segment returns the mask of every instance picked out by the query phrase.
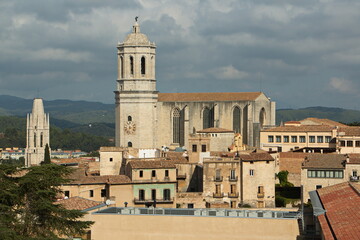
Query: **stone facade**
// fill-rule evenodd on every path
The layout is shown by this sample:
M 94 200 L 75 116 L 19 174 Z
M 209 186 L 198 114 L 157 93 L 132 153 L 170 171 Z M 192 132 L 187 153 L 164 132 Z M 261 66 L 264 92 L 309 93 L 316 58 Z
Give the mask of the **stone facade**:
M 123 147 L 148 148 L 159 148 L 163 146 L 184 146 L 188 148 L 189 134 L 194 133 L 199 130 L 211 127 L 230 129 L 242 134 L 244 143 L 253 146 L 260 146 L 260 130 L 265 126 L 275 125 L 275 104 L 261 92 L 245 93 L 158 93 L 156 89 L 155 66 L 155 44 L 149 41 L 146 35 L 142 34 L 138 23 L 136 22 L 131 33 L 126 38 L 124 42 L 118 44 L 118 71 L 117 88 L 115 92 L 116 106 L 116 146 Z
M 48 144 L 50 152 L 50 131 L 49 114 L 45 114 L 44 111 L 43 100 L 40 98 L 35 98 L 33 104 L 32 113 L 28 114 L 27 117 L 26 148 L 25 152 L 26 152 L 25 164 L 28 168 L 33 165 L 38 165 L 44 160 L 45 148 L 46 144 Z
M 247 204 L 253 207 L 263 208 L 266 207 L 275 207 L 275 160 L 267 153 L 246 152 L 239 152 L 239 156 L 231 157 L 213 157 L 204 160 L 203 196 L 209 207 L 219 204 L 225 203 L 232 208 L 236 208 L 242 205 Z

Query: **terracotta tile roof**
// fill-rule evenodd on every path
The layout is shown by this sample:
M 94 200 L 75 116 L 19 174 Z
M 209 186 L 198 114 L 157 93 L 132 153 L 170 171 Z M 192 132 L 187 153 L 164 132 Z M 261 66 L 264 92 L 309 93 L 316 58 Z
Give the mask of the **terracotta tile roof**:
M 187 159 L 182 155 L 185 153 L 181 152 L 167 151 L 169 152 L 165 152 L 165 155 L 168 160 L 176 164 L 187 163 L 188 163 L 188 159 Z
M 208 128 L 204 129 L 196 132 L 199 133 L 232 133 L 235 131 L 231 130 L 222 128 Z
M 302 165 L 302 168 L 307 169 L 344 169 L 345 167 L 344 165 L 344 161 L 346 161 L 346 155 L 340 154 L 309 154 L 306 158 Z
M 125 175 L 105 175 L 101 176 L 83 176 L 76 178 L 70 178 L 73 179 L 69 184 L 68 182 L 69 185 L 78 184 L 127 184 L 131 183 L 131 181 L 129 177 Z
M 260 92 L 241 92 L 223 93 L 215 92 L 213 93 L 159 93 L 158 96 L 158 101 L 161 102 L 206 102 L 227 101 L 253 101 L 257 99 L 262 93 Z
M 323 125 L 334 126 L 344 127 L 348 125 L 346 125 L 329 119 L 322 119 L 310 117 L 311 118 L 307 118 L 300 121 L 301 123 L 305 123 L 312 122 L 315 124 Z
M 234 157 L 236 153 L 235 152 L 231 152 L 215 151 L 211 151 L 210 154 L 210 156 L 215 157 Z
M 358 153 L 351 153 L 347 155 L 349 156 L 349 164 L 360 164 L 360 154 Z
M 325 215 L 319 215 L 318 218 L 324 238 L 324 240 L 335 240 L 330 228 L 330 227 L 326 219 Z
M 359 239 L 360 233 L 360 203 L 360 194 L 358 190 L 359 188 L 359 184 L 346 182 L 319 189 L 317 191 L 320 198 L 323 206 L 326 211 L 325 215 L 326 221 L 321 218 L 319 219 L 320 221 L 321 228 L 325 230 L 327 236 L 329 236 L 328 227 L 332 229 L 334 239 L 343 240 L 355 240 Z M 331 237 L 324 239 L 332 239 Z
M 239 154 L 239 158 L 244 161 L 274 161 L 274 158 L 268 153 L 264 152 L 256 153 L 258 152 L 254 152 L 247 154 L 241 153 Z
M 100 147 L 100 152 L 120 152 L 126 150 L 126 148 L 120 147 Z
M 304 158 L 309 155 L 309 153 L 297 152 L 280 152 L 279 155 L 280 158 Z
M 262 132 L 331 132 L 334 128 L 335 127 L 324 125 L 303 125 L 299 126 L 281 126 L 262 130 Z
M 342 127 L 338 130 L 338 134 L 341 136 L 339 137 L 344 136 L 360 136 L 360 127 L 354 126 L 350 126 L 346 127 Z
M 174 162 L 167 160 L 131 160 L 133 161 L 129 161 L 128 163 L 132 169 L 155 169 L 172 168 L 176 168 Z
M 65 208 L 71 210 L 84 210 L 98 206 L 104 206 L 104 203 L 87 199 L 81 197 L 75 196 L 77 197 L 73 197 L 66 199 L 65 199 L 55 202 L 55 204 L 60 204 Z

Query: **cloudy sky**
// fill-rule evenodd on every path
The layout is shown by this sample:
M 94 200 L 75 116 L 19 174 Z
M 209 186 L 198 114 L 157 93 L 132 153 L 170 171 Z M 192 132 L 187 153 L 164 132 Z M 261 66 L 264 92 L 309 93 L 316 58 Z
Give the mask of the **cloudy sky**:
M 360 0 L 303 0 L 299 1 L 237 0 L 139 0 L 135 1 L 115 0 L 102 1 L 94 0 L 0 0 L 0 93 L 28 98 L 40 96 L 47 100 L 58 99 L 86 100 L 113 103 L 116 80 L 116 43 L 124 39 L 131 29 L 135 16 L 139 16 L 141 31 L 157 44 L 157 87 L 160 92 L 224 92 L 263 91 L 269 97 L 277 102 L 278 108 L 295 108 L 311 106 L 341 107 L 360 110 Z

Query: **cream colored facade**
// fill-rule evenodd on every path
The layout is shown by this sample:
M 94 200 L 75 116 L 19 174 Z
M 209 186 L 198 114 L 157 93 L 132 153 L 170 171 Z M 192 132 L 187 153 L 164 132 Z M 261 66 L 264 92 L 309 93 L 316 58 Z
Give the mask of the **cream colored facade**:
M 209 158 L 204 160 L 203 167 L 204 165 L 203 178 L 203 199 L 207 202 L 208 206 L 206 207 L 210 207 L 215 204 L 227 203 L 228 207 L 233 208 L 237 208 L 241 202 L 241 198 L 240 194 L 241 190 L 240 173 L 240 162 L 238 159 L 228 158 Z
M 285 123 L 285 126 L 276 127 L 263 130 L 260 133 L 260 145 L 261 149 L 268 151 L 286 152 L 295 150 L 300 149 L 318 149 L 317 151 L 325 150 L 330 149 L 336 149 L 336 129 L 334 126 L 322 125 L 304 125 L 300 123 L 298 124 L 289 124 Z
M 156 59 L 155 44 L 149 41 L 146 35 L 140 33 L 140 25 L 136 22 L 131 33 L 126 37 L 124 42 L 118 44 L 118 69 L 117 88 L 115 92 L 116 106 L 116 146 L 123 147 L 148 148 L 159 148 L 163 146 L 184 146 L 188 149 L 189 134 L 206 128 L 213 127 L 231 129 L 242 134 L 245 143 L 252 146 L 259 146 L 259 132 L 262 127 L 275 125 L 275 104 L 261 92 L 249 93 L 158 93 L 156 87 L 155 69 Z
M 121 168 L 125 163 L 124 155 L 126 154 L 126 149 L 117 147 L 101 147 L 100 150 L 100 175 L 119 175 L 120 173 Z
M 308 193 L 317 189 L 349 181 L 360 182 L 360 155 L 356 154 L 349 155 L 347 154 L 327 154 L 320 154 L 316 156 L 316 155 L 309 156 L 310 160 L 306 159 L 303 165 L 301 172 L 301 184 L 303 185 L 303 189 L 304 193 L 303 198 L 304 202 L 307 202 L 310 198 Z
M 107 198 L 106 192 L 107 190 L 106 183 L 98 183 L 94 184 L 75 184 L 63 185 L 61 188 L 64 193 L 66 197 L 74 197 L 76 196 L 96 201 L 105 202 Z M 105 193 L 105 195 L 102 194 Z
M 121 239 L 134 240 L 152 239 L 163 240 L 217 240 L 221 239 L 236 240 L 240 239 L 253 240 L 267 239 L 272 240 L 284 240 L 295 239 L 299 234 L 299 229 L 297 219 L 277 219 L 255 218 L 213 217 L 178 216 L 140 215 L 103 214 L 91 214 L 91 220 L 95 222 L 91 229 L 91 238 L 97 240 L 107 240 L 118 239 L 121 235 Z
M 45 114 L 44 111 L 43 100 L 40 98 L 34 98 L 33 104 L 32 113 L 27 115 L 27 128 L 26 137 L 25 164 L 28 168 L 33 165 L 39 165 L 43 160 L 44 162 L 45 148 L 46 144 L 48 144 L 50 153 L 50 131 L 49 114 Z
M 336 144 L 337 142 L 337 149 L 341 154 L 354 153 L 360 153 L 360 127 L 342 127 L 344 128 L 339 128 L 337 132 L 337 139 Z
M 216 204 L 227 203 L 229 208 L 236 208 L 247 203 L 250 207 L 267 208 L 275 207 L 275 161 L 268 153 L 239 152 L 239 157 L 231 158 L 222 157 L 222 158 L 215 157 L 204 160 L 203 183 L 203 195 L 204 199 L 210 206 Z
M 243 181 L 242 179 L 243 193 L 242 191 L 243 198 L 242 200 L 244 204 L 248 204 L 254 207 L 263 208 L 270 208 L 275 207 L 275 162 L 270 160 L 267 161 L 261 160 L 259 161 L 242 161 Z

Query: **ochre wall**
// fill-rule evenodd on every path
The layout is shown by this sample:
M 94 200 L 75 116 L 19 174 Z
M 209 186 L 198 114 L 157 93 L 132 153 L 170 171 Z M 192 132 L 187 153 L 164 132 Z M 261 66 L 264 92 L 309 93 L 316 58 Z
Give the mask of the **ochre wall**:
M 126 239 L 129 240 L 191 240 L 217 240 L 221 239 L 232 240 L 237 240 L 241 239 L 252 240 L 272 239 L 277 240 L 295 240 L 299 232 L 296 219 L 269 219 L 247 218 L 206 217 L 172 216 L 163 216 L 125 215 L 114 215 L 92 214 L 91 217 L 95 223 L 90 230 L 92 234 L 91 239 L 98 240 Z

